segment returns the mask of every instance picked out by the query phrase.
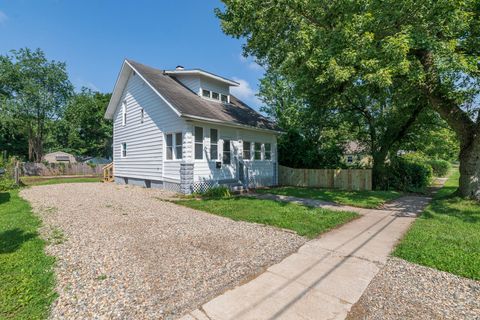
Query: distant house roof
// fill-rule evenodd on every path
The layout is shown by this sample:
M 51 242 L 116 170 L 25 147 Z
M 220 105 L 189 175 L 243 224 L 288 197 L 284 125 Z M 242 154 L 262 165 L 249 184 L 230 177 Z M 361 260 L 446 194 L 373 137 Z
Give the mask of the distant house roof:
M 131 60 L 125 60 L 124 66 L 117 82 L 116 88 L 120 81 L 126 82 L 126 76 L 122 75 L 125 65 L 129 66 L 132 70 L 138 73 L 174 110 L 181 117 L 195 120 L 243 126 L 267 130 L 280 131 L 279 127 L 273 122 L 260 114 L 232 95 L 230 95 L 230 103 L 217 102 L 204 99 L 192 91 L 167 73 L 176 73 L 172 71 L 165 72 L 142 64 Z M 120 100 L 120 96 L 114 93 L 106 112 L 105 117 L 111 119 Z M 191 72 L 191 70 L 186 70 L 186 72 Z M 226 81 L 231 81 L 223 78 Z

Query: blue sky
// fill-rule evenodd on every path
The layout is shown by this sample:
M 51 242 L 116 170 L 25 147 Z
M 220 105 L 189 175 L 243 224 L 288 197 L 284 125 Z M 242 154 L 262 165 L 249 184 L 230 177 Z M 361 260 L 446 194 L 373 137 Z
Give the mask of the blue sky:
M 222 34 L 220 23 L 213 13 L 214 8 L 224 6 L 218 1 L 212 0 L 138 1 L 102 1 L 84 0 L 80 1 L 54 0 L 0 0 L 0 54 L 5 54 L 10 50 L 25 47 L 43 49 L 49 59 L 66 62 L 71 81 L 79 89 L 84 86 L 103 92 L 108 92 L 112 90 L 123 59 L 127 57 L 143 63 L 163 69 L 170 69 L 180 64 L 188 68 L 201 68 L 238 81 L 242 85 L 233 93 L 257 109 L 259 104 L 254 95 L 257 90 L 258 80 L 263 74 L 263 69 L 249 59 L 244 59 L 241 55 L 241 41 Z

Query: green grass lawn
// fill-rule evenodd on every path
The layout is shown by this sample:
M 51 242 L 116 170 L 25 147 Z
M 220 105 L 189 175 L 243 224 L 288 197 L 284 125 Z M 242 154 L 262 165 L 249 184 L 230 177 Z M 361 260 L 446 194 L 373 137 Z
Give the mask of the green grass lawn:
M 28 177 L 22 177 L 21 180 L 25 185 L 29 186 L 42 185 L 46 185 L 66 183 L 78 183 L 99 182 L 103 181 L 101 177 L 72 177 L 68 178 L 60 177 L 50 178 Z
M 44 252 L 45 242 L 36 234 L 41 223 L 39 219 L 33 215 L 29 204 L 18 195 L 18 190 L 7 192 L 0 192 L 0 319 L 42 319 L 47 317 L 49 307 L 56 295 L 54 291 L 54 275 L 53 270 L 54 258 L 47 256 Z
M 445 185 L 434 197 L 432 202 L 415 222 L 412 227 L 393 253 L 393 255 L 412 262 L 473 279 L 480 280 L 480 203 L 455 197 L 453 194 L 458 186 L 459 173 L 456 169 Z
M 358 207 L 367 208 L 377 208 L 384 204 L 385 202 L 393 200 L 401 196 L 402 192 L 392 191 L 348 191 L 329 189 L 294 187 L 279 187 L 277 188 L 256 190 L 257 193 L 264 194 L 272 194 L 320 200 Z
M 268 200 L 264 200 L 242 197 L 233 197 L 228 198 L 193 200 L 180 200 L 175 203 L 236 220 L 259 223 L 292 230 L 303 236 L 313 238 L 322 233 L 351 220 L 358 216 L 356 213 L 334 211 L 317 208 L 311 208 L 291 203 L 285 203 Z

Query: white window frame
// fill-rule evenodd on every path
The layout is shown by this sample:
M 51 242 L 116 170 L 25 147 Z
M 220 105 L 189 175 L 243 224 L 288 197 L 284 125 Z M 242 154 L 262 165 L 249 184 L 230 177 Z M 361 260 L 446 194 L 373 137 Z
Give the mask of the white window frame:
M 220 101 L 224 103 L 229 103 L 229 95 L 221 94 L 220 95 Z M 223 97 L 225 97 L 225 101 L 224 102 Z
M 204 98 L 211 98 L 212 94 L 212 91 L 207 89 L 202 88 L 201 91 L 203 99 Z M 207 92 L 209 93 L 207 97 L 205 94 L 205 91 L 209 91 Z
M 203 161 L 204 159 L 205 135 L 205 128 L 201 126 L 194 126 L 193 131 L 194 136 L 193 143 L 194 143 L 193 150 L 193 157 L 195 161 Z M 202 156 L 201 158 L 197 158 L 196 155 L 196 146 L 201 144 Z M 201 128 L 202 130 L 202 137 L 201 142 L 197 140 L 196 128 Z
M 183 148 L 184 136 L 183 132 L 179 131 L 175 131 L 177 132 L 166 132 L 164 135 L 164 161 L 178 161 L 183 159 Z M 168 135 L 172 135 L 172 159 L 167 159 L 168 142 Z M 179 158 L 178 156 L 177 151 L 177 146 L 181 146 L 177 144 L 177 137 L 176 139 L 177 134 L 181 134 L 182 136 L 182 143 L 181 145 L 182 149 L 182 153 Z
M 262 161 L 263 159 L 263 154 L 262 150 L 263 148 L 263 144 L 259 142 L 254 142 L 253 145 L 254 143 L 253 151 L 254 149 L 253 154 L 253 161 Z M 256 146 L 257 144 L 260 145 L 260 151 L 259 149 L 260 155 L 260 159 L 257 159 L 256 157 L 257 151 Z
M 219 138 L 220 134 L 219 129 L 215 128 L 209 128 L 210 140 L 210 148 L 209 152 L 210 160 L 213 161 L 219 161 L 219 143 L 220 139 Z M 215 143 L 212 143 L 212 130 L 215 130 L 217 133 L 217 139 Z M 212 157 L 212 145 L 216 145 L 217 148 L 216 155 L 215 159 L 213 158 Z
M 127 144 L 126 142 L 122 142 L 121 145 L 121 158 L 126 158 L 127 156 Z
M 250 141 L 242 141 L 242 159 L 244 160 L 251 161 L 252 159 L 252 142 Z M 247 158 L 243 157 L 245 156 L 245 143 L 248 143 L 249 145 L 249 149 L 248 151 L 250 156 Z
M 272 159 L 272 143 L 264 143 L 263 146 L 263 159 L 266 160 L 271 161 Z M 267 154 L 266 145 L 270 145 L 269 156 L 268 160 L 267 158 Z

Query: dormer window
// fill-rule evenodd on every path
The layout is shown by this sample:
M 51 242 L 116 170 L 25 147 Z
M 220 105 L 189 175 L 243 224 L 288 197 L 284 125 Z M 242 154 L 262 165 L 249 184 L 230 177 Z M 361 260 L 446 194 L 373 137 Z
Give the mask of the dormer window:
M 221 101 L 225 103 L 229 102 L 228 101 L 228 96 L 223 94 L 221 94 Z
M 210 98 L 211 92 L 208 90 L 203 89 L 202 92 L 202 96 L 208 98 Z
M 216 100 L 220 100 L 220 94 L 216 92 L 212 92 L 212 94 L 211 98 Z

